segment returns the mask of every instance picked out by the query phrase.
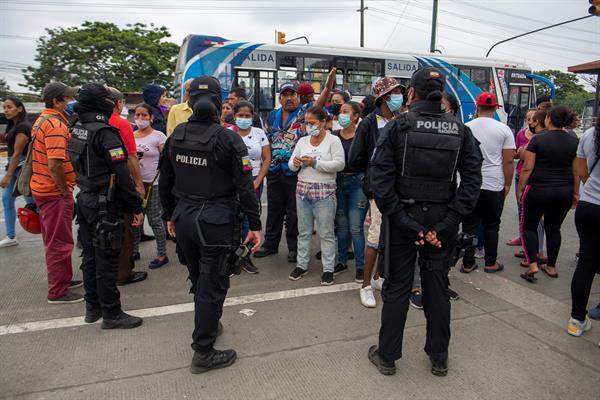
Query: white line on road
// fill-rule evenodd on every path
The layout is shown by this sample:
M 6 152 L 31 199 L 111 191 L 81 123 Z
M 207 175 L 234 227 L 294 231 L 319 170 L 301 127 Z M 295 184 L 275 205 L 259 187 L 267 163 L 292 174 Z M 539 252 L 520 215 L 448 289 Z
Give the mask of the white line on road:
M 227 298 L 225 302 L 225 307 L 256 303 L 324 294 L 341 292 L 360 289 L 360 285 L 356 283 L 345 283 L 331 286 L 322 286 L 273 292 L 242 296 Z M 89 325 L 85 323 L 83 317 L 72 317 L 49 320 L 29 322 L 5 325 L 0 326 L 0 336 L 14 334 L 80 326 Z M 154 317 L 189 312 L 193 311 L 194 307 L 194 303 L 185 303 L 181 304 L 127 311 L 131 314 L 142 317 Z

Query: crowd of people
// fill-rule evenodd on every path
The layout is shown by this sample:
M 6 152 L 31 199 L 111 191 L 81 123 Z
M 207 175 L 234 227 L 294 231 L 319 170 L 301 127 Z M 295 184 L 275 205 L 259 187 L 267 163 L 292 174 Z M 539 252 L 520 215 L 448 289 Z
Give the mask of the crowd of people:
M 307 275 L 312 258 L 322 261 L 321 285 L 333 285 L 336 276 L 349 270 L 349 262 L 354 259 L 354 277 L 361 284 L 360 301 L 366 307 L 376 307 L 374 292 L 384 286 L 376 264 L 383 245 L 382 215 L 374 200 L 370 161 L 380 136 L 390 122 L 409 109 L 407 89 L 392 77 L 382 77 L 373 84 L 373 94 L 356 103 L 348 92 L 334 89 L 336 72 L 334 68 L 318 98 L 310 83 L 285 82 L 279 89 L 280 106 L 263 119 L 248 100 L 245 88 L 232 88 L 218 113 L 221 125 L 240 135 L 247 149 L 255 193 L 260 200 L 266 183 L 266 218 L 265 241 L 252 257 L 258 259 L 278 253 L 284 229 L 288 252 L 287 259 L 293 266 L 288 278 L 294 282 Z M 481 189 L 475 210 L 462 220 L 462 231 L 479 238 L 480 253 L 473 246 L 466 249 L 459 272 L 470 273 L 478 268 L 476 258 L 483 257 L 485 273 L 500 273 L 506 266 L 498 260 L 499 230 L 505 201 L 513 185 L 517 200 L 520 232 L 506 244 L 524 247 L 514 255 L 522 259 L 520 276 L 529 283 L 536 283 L 539 270 L 552 279 L 559 276 L 557 261 L 561 244 L 561 226 L 571 208 L 576 208 L 575 220 L 580 242 L 577 267 L 572 282 L 573 309 L 567 332 L 577 337 L 591 327 L 586 308 L 593 279 L 600 266 L 600 237 L 597 230 L 600 222 L 600 121 L 579 139 L 572 132 L 576 116 L 565 107 L 544 102 L 526 113 L 526 124 L 516 135 L 495 116 L 500 106 L 494 93 L 485 92 L 476 97 L 476 117 L 466 124 L 478 141 L 483 159 Z M 73 290 L 83 283 L 73 279 L 71 256 L 75 242 L 73 232 L 75 176 L 69 146 L 77 89 L 55 81 L 44 88 L 42 97 L 46 107 L 33 125 L 28 122 L 24 104 L 14 96 L 3 101 L 7 125 L 8 164 L 1 182 L 6 236 L 0 243 L 0 248 L 16 245 L 15 189 L 21 168 L 31 147 L 31 195 L 25 196 L 26 208 L 39 212 L 48 276 L 48 303 L 60 304 L 84 301 L 84 296 Z M 194 113 L 188 102 L 191 80 L 186 82 L 184 102 L 169 107 L 166 88 L 150 83 L 143 90 L 144 103 L 134 107 L 134 125 L 121 116 L 126 97 L 115 88 L 109 88 L 112 109 L 109 122 L 119 132 L 127 154 L 109 154 L 124 159 L 142 207 L 123 211 L 124 231 L 120 250 L 118 284 L 123 285 L 144 281 L 148 273 L 134 270 L 144 235 L 143 215 L 147 217 L 156 245 L 156 256 L 148 266 L 150 270 L 168 265 L 167 242 L 172 237 L 164 220 L 159 189 L 159 161 L 168 137 Z M 422 309 L 421 269 L 417 265 L 411 284 L 410 304 Z M 455 115 L 461 105 L 455 97 L 445 92 L 442 101 L 445 112 Z M 242 269 L 252 275 L 260 271 L 251 256 L 242 259 Z M 588 313 L 593 318 L 600 319 L 600 305 Z M 249 232 L 249 220 L 243 220 L 242 238 Z M 459 294 L 448 288 L 448 298 L 458 300 Z M 310 248 L 316 233 L 319 249 Z

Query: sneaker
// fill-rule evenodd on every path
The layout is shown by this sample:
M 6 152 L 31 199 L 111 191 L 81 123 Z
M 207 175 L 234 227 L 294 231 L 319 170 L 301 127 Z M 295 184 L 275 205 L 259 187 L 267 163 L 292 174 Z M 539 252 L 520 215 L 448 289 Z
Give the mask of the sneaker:
M 600 320 L 600 304 L 598 304 L 595 308 L 590 310 L 588 313 L 589 317 L 592 319 L 596 320 Z
M 308 274 L 308 270 L 305 270 L 299 267 L 297 267 L 290 273 L 289 278 L 289 280 L 296 281 L 300 279 L 304 276 Z
M 387 362 L 382 360 L 379 356 L 378 352 L 378 348 L 375 344 L 369 348 L 368 355 L 369 360 L 374 364 L 382 375 L 390 376 L 396 374 L 396 368 L 394 362 Z
M 8 237 L 6 237 L 0 241 L 0 248 L 10 247 L 18 245 L 16 238 L 11 238 L 7 236 Z
M 321 281 L 321 285 L 324 286 L 328 286 L 333 285 L 334 281 L 334 273 L 330 272 L 325 272 L 322 274 Z
M 416 289 L 416 291 L 411 292 L 409 300 L 410 301 L 410 305 L 419 310 L 423 309 L 422 300 L 422 295 L 420 291 Z
M 364 270 L 362 269 L 357 269 L 355 275 L 355 282 L 358 283 L 363 283 L 364 279 Z
M 84 300 L 83 295 L 68 291 L 65 295 L 64 295 L 60 297 L 52 299 L 48 297 L 47 302 L 50 304 L 65 304 L 78 303 L 83 301 Z
M 71 280 L 69 288 L 70 290 L 72 289 L 79 288 L 83 286 L 83 281 L 81 280 Z
M 242 260 L 242 268 L 246 273 L 253 274 L 257 274 L 259 271 L 257 267 L 253 264 L 252 260 L 249 257 Z
M 116 318 L 112 319 L 108 319 L 104 318 L 102 324 L 102 329 L 130 329 L 138 327 L 144 322 L 142 318 L 130 315 L 122 311 Z
M 204 354 L 195 351 L 190 366 L 190 372 L 193 374 L 200 374 L 215 369 L 219 369 L 229 367 L 236 361 L 237 355 L 235 351 L 230 349 L 231 350 L 220 351 L 214 349 L 208 353 Z
M 337 263 L 339 264 L 335 265 L 333 274 L 336 276 L 348 270 L 348 266 L 347 265 L 342 263 Z
M 481 249 L 477 248 L 475 252 L 474 258 L 475 257 L 477 259 L 483 259 L 485 257 L 485 253 L 484 249 Z
M 383 284 L 385 280 L 386 279 L 379 277 L 381 278 L 375 279 L 371 278 L 371 287 L 376 290 L 381 291 L 382 289 Z
M 375 308 L 376 306 L 376 300 L 373 292 L 373 288 L 370 286 L 366 286 L 368 287 L 361 288 L 360 291 L 360 298 L 362 305 L 368 308 Z
M 455 291 L 449 288 L 447 288 L 447 292 L 449 297 L 451 301 L 455 301 L 459 299 L 460 298 L 458 293 Z
M 586 316 L 586 320 L 582 322 L 570 317 L 567 329 L 568 333 L 573 336 L 579 337 L 585 332 L 591 330 L 592 326 L 590 319 Z

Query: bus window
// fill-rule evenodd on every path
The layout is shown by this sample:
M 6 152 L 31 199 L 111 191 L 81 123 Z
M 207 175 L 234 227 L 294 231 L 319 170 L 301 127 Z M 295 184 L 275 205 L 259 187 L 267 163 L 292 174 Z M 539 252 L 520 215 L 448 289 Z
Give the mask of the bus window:
M 293 81 L 297 81 L 298 79 L 298 75 L 296 69 L 297 68 L 283 67 L 277 72 L 277 79 L 278 77 L 277 86 L 278 87 L 287 82 Z
M 371 93 L 372 82 L 373 83 L 382 76 L 382 64 L 374 60 L 370 62 L 360 61 L 354 62 L 353 68 L 348 67 L 347 76 L 347 89 L 351 92 L 353 96 L 365 96 Z
M 254 103 L 254 80 L 252 76 L 253 75 L 251 71 L 243 70 L 237 70 L 237 87 L 241 87 L 245 89 L 248 97 L 248 101 Z
M 328 59 L 320 58 L 304 57 L 304 67 L 303 71 L 301 75 L 301 81 L 306 82 L 312 84 L 315 89 L 316 93 L 320 93 L 320 92 L 325 85 L 330 68 L 330 63 Z
M 495 92 L 492 82 L 491 68 L 487 67 L 465 66 L 457 66 L 457 68 L 469 78 L 481 91 L 486 92 Z
M 270 111 L 273 107 L 275 103 L 274 98 L 275 93 L 274 82 L 275 73 L 271 71 L 259 71 L 259 80 L 258 105 L 259 111 Z

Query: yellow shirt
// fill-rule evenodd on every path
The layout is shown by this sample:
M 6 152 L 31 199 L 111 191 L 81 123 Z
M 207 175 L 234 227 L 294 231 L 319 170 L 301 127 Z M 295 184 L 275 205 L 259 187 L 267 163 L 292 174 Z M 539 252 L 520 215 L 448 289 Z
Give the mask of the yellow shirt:
M 178 125 L 182 123 L 187 122 L 193 111 L 189 106 L 187 102 L 177 104 L 172 106 L 169 112 L 167 120 L 167 136 L 170 136 Z

